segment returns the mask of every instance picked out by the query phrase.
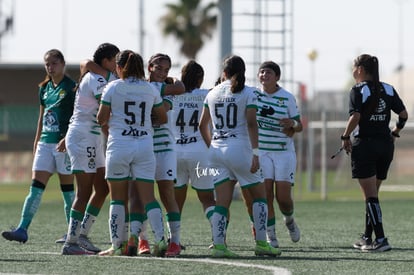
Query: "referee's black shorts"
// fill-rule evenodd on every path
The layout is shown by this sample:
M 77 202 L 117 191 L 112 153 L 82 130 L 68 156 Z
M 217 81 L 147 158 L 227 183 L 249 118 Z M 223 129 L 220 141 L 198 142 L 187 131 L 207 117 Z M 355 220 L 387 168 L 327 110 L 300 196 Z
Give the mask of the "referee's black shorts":
M 386 138 L 382 137 L 380 138 L 357 138 L 353 141 L 351 157 L 352 174 L 352 178 L 362 179 L 371 177 L 375 175 L 378 180 L 385 180 L 391 163 L 393 159 L 394 149 L 394 143 L 392 137 Z

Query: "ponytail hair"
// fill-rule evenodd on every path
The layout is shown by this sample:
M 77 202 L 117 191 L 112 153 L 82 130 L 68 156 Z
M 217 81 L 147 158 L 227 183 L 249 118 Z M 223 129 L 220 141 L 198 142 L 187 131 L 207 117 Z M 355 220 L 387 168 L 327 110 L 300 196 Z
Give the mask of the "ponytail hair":
M 379 76 L 379 66 L 378 57 L 367 54 L 362 54 L 356 58 L 354 62 L 354 66 L 356 67 L 360 66 L 364 68 L 366 74 L 370 76 L 371 76 L 371 80 L 373 84 L 373 89 L 370 89 L 374 100 L 373 100 L 371 105 L 370 103 L 369 109 L 370 113 L 373 113 L 377 107 L 379 102 L 380 96 L 380 91 L 383 90 L 383 86 L 381 84 Z
M 229 57 L 224 60 L 223 69 L 224 73 L 226 74 L 226 78 L 231 80 L 231 91 L 234 93 L 238 93 L 244 89 L 245 83 L 245 64 L 243 60 L 240 56 L 234 55 Z
M 200 86 L 204 78 L 204 71 L 201 65 L 199 64 L 194 60 L 189 60 L 183 67 L 181 71 L 181 81 L 184 83 L 186 91 L 191 91 L 197 88 L 200 88 Z
M 374 86 L 378 92 L 381 88 L 381 85 L 379 77 L 379 68 L 378 59 L 376 56 L 372 56 L 367 54 L 362 54 L 356 58 L 354 62 L 354 66 L 359 66 L 363 67 L 366 73 L 372 77 L 372 79 Z
M 62 53 L 62 52 L 57 49 L 51 49 L 44 54 L 44 58 L 43 56 L 45 62 L 48 57 L 53 57 L 57 59 L 65 65 L 65 59 Z M 37 85 L 40 87 L 45 87 L 46 85 L 51 79 L 50 75 L 47 72 L 45 78 L 45 79 Z
M 116 63 L 121 69 L 120 77 L 121 79 L 125 79 L 129 77 L 133 77 L 139 79 L 143 79 L 145 78 L 145 74 L 143 65 L 143 61 L 142 57 L 138 54 L 130 50 L 125 50 L 121 52 L 119 52 L 116 56 Z

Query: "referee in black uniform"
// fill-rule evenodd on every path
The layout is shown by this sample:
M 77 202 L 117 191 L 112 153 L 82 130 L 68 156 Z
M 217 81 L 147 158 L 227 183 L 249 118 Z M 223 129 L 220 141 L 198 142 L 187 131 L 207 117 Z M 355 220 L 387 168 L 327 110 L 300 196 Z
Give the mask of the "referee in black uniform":
M 341 137 L 342 145 L 346 152 L 351 154 L 352 177 L 357 178 L 364 194 L 366 207 L 365 222 L 365 231 L 361 237 L 353 246 L 364 252 L 379 252 L 392 250 L 385 236 L 382 221 L 382 217 L 378 194 L 381 182 L 386 179 L 388 170 L 393 158 L 395 138 L 400 137 L 400 132 L 404 127 L 408 117 L 404 104 L 395 90 L 391 85 L 379 81 L 378 58 L 367 54 L 362 54 L 354 60 L 353 76 L 356 81 L 350 92 L 349 109 L 350 116 L 345 131 Z M 389 124 L 391 117 L 391 110 L 399 116 L 395 126 L 390 130 Z M 371 239 L 374 231 L 375 239 Z M 350 139 L 351 133 L 354 139 Z

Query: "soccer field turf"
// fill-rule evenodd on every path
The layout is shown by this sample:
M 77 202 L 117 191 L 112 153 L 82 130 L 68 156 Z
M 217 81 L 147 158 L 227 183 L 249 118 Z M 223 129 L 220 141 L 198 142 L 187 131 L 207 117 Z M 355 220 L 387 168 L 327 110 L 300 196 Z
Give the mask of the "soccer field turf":
M 196 198 L 191 194 L 185 207 L 182 219 L 181 243 L 187 247 L 179 257 L 172 259 L 149 257 L 109 257 L 87 256 L 60 256 L 61 246 L 53 242 L 67 231 L 67 227 L 63 213 L 63 204 L 59 197 L 49 198 L 45 192 L 46 197 L 32 223 L 29 230 L 29 240 L 25 245 L 0 239 L 0 273 L 39 274 L 198 274 L 355 274 L 412 274 L 414 259 L 414 237 L 412 231 L 414 220 L 412 213 L 414 204 L 414 200 L 383 200 L 382 205 L 385 231 L 393 250 L 389 252 L 367 254 L 352 248 L 352 244 L 363 230 L 364 212 L 364 205 L 362 201 L 339 202 L 296 202 L 296 219 L 302 233 L 301 240 L 292 244 L 279 212 L 277 212 L 277 233 L 282 255 L 276 258 L 254 257 L 254 243 L 251 235 L 249 219 L 242 201 L 233 201 L 231 208 L 231 220 L 228 230 L 227 245 L 242 257 L 235 259 L 212 259 L 208 247 L 211 243 L 210 227 Z M 27 187 L 21 190 L 19 201 L 1 199 L 0 218 L 0 230 L 8 230 L 10 225 L 18 225 L 24 197 L 27 191 Z M 109 248 L 108 205 L 106 203 L 93 227 L 90 236 L 96 245 L 102 249 Z M 5 196 L 5 192 L 1 192 L 0 198 Z

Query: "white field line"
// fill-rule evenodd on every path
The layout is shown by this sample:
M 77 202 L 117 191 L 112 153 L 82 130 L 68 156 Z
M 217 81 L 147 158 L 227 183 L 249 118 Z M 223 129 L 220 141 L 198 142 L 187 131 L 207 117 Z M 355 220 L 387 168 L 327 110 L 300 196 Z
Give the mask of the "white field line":
M 133 260 L 142 260 L 165 261 L 173 261 L 208 263 L 224 265 L 228 265 L 237 267 L 256 268 L 270 271 L 274 275 L 291 275 L 290 271 L 284 268 L 274 266 L 250 264 L 239 262 L 224 260 L 223 261 L 219 260 L 215 260 L 207 258 L 205 259 L 200 259 L 178 258 L 169 258 L 147 257 L 139 257 L 119 256 L 115 257 L 127 258 Z M 56 255 L 60 255 L 60 253 L 46 252 L 34 252 L 30 253 L 15 253 L 18 254 L 35 254 Z M 0 275 L 11 274 L 9 273 L 0 273 Z M 86 257 L 84 256 L 69 256 L 72 257 Z M 88 257 L 98 257 L 96 256 L 85 256 Z M 276 256 L 275 261 L 278 260 Z M 24 274 L 17 274 L 20 275 L 26 275 Z M 12 275 L 17 275 L 16 273 Z
M 380 189 L 381 191 L 396 192 L 410 192 L 414 191 L 414 185 L 389 185 L 383 184 Z

